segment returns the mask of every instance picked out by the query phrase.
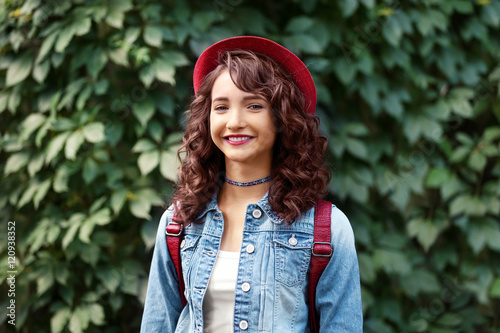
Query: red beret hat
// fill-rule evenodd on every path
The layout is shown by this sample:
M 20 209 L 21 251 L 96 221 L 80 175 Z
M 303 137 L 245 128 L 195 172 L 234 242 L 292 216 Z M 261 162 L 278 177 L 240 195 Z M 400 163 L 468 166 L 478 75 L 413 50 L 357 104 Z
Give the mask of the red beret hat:
M 317 99 L 315 84 L 309 71 L 303 62 L 293 53 L 284 47 L 266 38 L 251 36 L 239 36 L 225 39 L 214 44 L 207 48 L 199 57 L 195 65 L 193 76 L 193 80 L 195 95 L 197 93 L 205 76 L 217 67 L 220 53 L 230 50 L 237 49 L 243 49 L 266 55 L 270 57 L 289 71 L 298 87 L 305 97 L 306 101 L 306 111 L 310 114 L 314 114 L 316 106 L 316 97 Z

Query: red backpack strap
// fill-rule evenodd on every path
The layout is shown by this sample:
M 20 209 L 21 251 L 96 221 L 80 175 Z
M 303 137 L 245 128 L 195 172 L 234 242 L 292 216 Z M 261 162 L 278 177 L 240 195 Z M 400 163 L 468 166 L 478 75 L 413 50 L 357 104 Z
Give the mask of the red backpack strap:
M 184 294 L 185 287 L 183 278 L 181 262 L 180 247 L 181 239 L 183 231 L 183 224 L 181 223 L 175 222 L 176 218 L 175 212 L 172 221 L 167 225 L 166 230 L 167 247 L 171 257 L 176 269 L 179 282 L 179 286 L 181 299 L 183 307 L 187 304 L 187 301 Z
M 331 214 L 332 204 L 329 202 L 319 198 L 315 208 L 314 233 L 314 240 L 312 250 L 309 287 L 309 315 L 311 326 L 311 332 L 319 332 L 319 317 L 316 312 L 315 305 L 315 293 L 317 284 L 322 273 L 326 267 L 333 253 L 333 247 L 331 243 Z

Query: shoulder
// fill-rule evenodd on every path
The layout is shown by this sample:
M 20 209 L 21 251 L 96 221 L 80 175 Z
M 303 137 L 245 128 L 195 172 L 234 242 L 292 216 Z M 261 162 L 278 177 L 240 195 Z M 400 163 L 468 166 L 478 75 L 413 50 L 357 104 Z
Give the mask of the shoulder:
M 339 209 L 336 205 L 332 204 L 331 221 L 331 239 L 334 244 L 354 245 L 354 235 L 352 227 L 350 222 L 346 215 Z
M 172 204 L 164 211 L 160 219 L 159 226 L 158 225 L 159 230 L 160 230 L 164 231 L 166 227 L 171 220 L 172 220 L 174 213 L 174 205 Z

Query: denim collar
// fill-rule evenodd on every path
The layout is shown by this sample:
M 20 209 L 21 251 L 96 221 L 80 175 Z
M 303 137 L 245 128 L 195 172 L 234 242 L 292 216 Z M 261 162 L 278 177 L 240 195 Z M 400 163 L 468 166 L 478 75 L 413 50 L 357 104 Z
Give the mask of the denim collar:
M 268 197 L 269 191 L 267 191 L 265 195 L 255 204 L 260 208 L 269 216 L 273 223 L 281 224 L 285 221 L 280 217 L 272 210 L 268 201 Z M 203 211 L 197 216 L 197 220 L 201 219 L 207 212 L 215 210 L 216 211 L 220 211 L 217 204 L 218 190 L 213 196 L 211 200 L 207 205 Z

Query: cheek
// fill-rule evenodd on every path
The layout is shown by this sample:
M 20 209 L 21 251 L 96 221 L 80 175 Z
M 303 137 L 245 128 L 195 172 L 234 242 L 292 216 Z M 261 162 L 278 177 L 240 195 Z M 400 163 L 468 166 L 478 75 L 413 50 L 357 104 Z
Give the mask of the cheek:
M 269 140 L 275 141 L 277 135 L 277 131 L 276 127 L 271 118 L 270 117 L 266 123 L 266 132 L 267 130 Z
M 273 133 L 270 133 L 269 137 L 269 141 L 270 147 L 273 147 L 276 141 L 276 132 L 271 132 Z
M 217 144 L 219 136 L 218 134 L 219 132 L 217 124 L 212 117 L 211 115 L 210 117 L 210 121 L 209 125 L 210 135 L 213 142 Z

